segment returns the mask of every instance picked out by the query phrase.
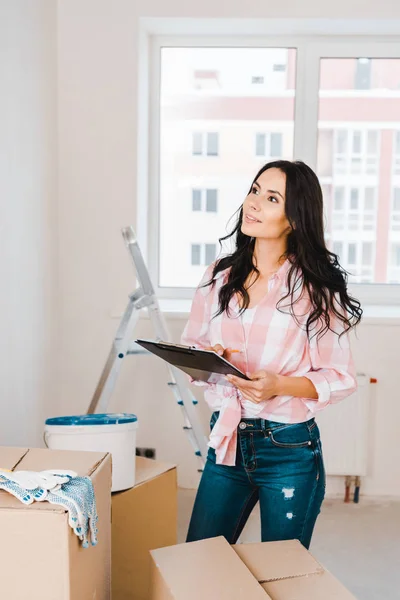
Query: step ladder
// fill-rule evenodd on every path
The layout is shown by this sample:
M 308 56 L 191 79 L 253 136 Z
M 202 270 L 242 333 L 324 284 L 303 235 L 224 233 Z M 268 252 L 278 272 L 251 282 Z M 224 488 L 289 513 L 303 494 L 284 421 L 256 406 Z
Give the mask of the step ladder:
M 171 341 L 165 319 L 160 309 L 158 301 L 134 231 L 132 227 L 122 229 L 122 235 L 135 267 L 139 286 L 129 297 L 129 301 L 118 328 L 102 373 L 87 412 L 89 414 L 106 412 L 124 359 L 128 356 L 142 354 L 153 356 L 141 347 L 133 342 L 133 335 L 141 309 L 147 309 L 155 334 L 157 341 Z M 183 428 L 187 435 L 196 455 L 199 459 L 200 465 L 199 472 L 203 468 L 207 454 L 207 440 L 196 410 L 197 401 L 189 387 L 187 377 L 182 371 L 166 363 L 168 367 L 170 378 L 168 385 L 183 413 Z

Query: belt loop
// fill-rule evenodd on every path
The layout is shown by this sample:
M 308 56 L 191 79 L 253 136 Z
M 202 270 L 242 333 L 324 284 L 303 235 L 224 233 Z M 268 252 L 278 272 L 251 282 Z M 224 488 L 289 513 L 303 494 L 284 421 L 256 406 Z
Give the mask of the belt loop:
M 261 427 L 264 432 L 266 429 L 266 420 L 262 418 L 261 419 Z

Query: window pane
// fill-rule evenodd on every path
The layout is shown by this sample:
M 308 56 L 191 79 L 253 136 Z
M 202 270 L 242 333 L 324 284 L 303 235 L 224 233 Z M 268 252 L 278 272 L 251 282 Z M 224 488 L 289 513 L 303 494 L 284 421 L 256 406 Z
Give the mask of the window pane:
M 362 246 L 362 264 L 365 266 L 372 265 L 373 247 L 372 243 L 368 242 L 364 242 Z
M 192 189 L 192 210 L 195 211 L 201 211 L 201 190 L 196 189 Z
M 218 193 L 216 189 L 207 189 L 206 196 L 206 211 L 209 212 L 217 212 L 217 193 Z
M 361 151 L 361 132 L 357 131 L 355 131 L 353 135 L 353 153 L 360 153 Z
M 266 135 L 264 134 L 258 134 L 260 133 L 256 134 L 256 156 L 265 156 L 266 152 Z
M 358 207 L 359 190 L 357 188 L 353 188 L 351 189 L 350 204 L 350 208 L 353 210 L 357 209 Z
M 371 187 L 367 187 L 366 189 L 365 187 L 365 195 L 364 206 L 365 210 L 374 210 L 375 208 L 375 188 Z
M 339 256 L 339 260 L 342 255 L 343 251 L 343 243 L 341 242 L 334 242 L 333 245 L 333 252 Z
M 344 208 L 344 194 L 345 188 L 343 187 L 335 187 L 334 194 L 334 209 L 337 210 L 343 210 Z
M 378 132 L 374 130 L 369 130 L 367 133 L 367 150 L 368 154 L 376 154 L 378 151 Z
M 328 58 L 320 60 L 319 127 L 317 158 L 317 173 L 323 184 L 332 186 L 333 210 L 326 211 L 327 229 L 331 240 L 338 240 L 343 243 L 342 259 L 351 266 L 349 282 L 366 281 L 373 283 L 388 283 L 395 280 L 400 283 L 400 270 L 393 272 L 399 267 L 391 266 L 391 248 L 394 243 L 400 243 L 400 200 L 396 199 L 395 189 L 400 187 L 400 120 L 399 105 L 400 59 L 367 58 L 354 56 L 350 58 Z
M 207 155 L 212 156 L 217 156 L 218 154 L 218 133 L 208 133 L 207 136 Z
M 361 58 L 356 61 L 355 84 L 355 89 L 370 89 L 371 83 L 371 60 L 367 58 Z
M 393 193 L 393 210 L 396 211 L 400 211 L 400 188 L 394 188 Z
M 202 149 L 203 137 L 202 133 L 196 133 L 198 132 L 194 133 L 193 132 L 193 136 L 192 151 L 193 155 L 201 155 L 202 153 Z
M 275 158 L 276 157 L 281 157 L 282 153 L 282 134 L 280 133 L 271 133 L 270 152 L 270 156 Z
M 396 154 L 400 154 L 400 131 L 396 131 L 395 134 L 395 152 Z
M 216 244 L 206 244 L 205 247 L 205 264 L 208 265 L 215 261 L 216 257 Z
M 352 243 L 351 242 L 348 246 L 348 264 L 352 264 L 350 265 L 356 264 L 356 244 Z
M 194 265 L 200 265 L 201 263 L 201 248 L 200 244 L 192 244 L 191 247 L 191 264 Z
M 229 219 L 241 205 L 258 170 L 271 151 L 280 158 L 292 160 L 294 120 L 296 69 L 296 51 L 288 48 L 198 47 L 198 41 L 194 40 L 195 47 L 162 47 L 161 53 L 160 134 L 159 224 L 159 287 L 196 287 L 203 273 L 203 267 L 214 251 L 210 250 L 206 261 L 206 245 L 214 246 L 225 233 Z M 191 264 L 192 241 L 201 246 L 200 267 Z M 202 190 L 202 212 L 192 210 L 193 202 L 192 190 Z M 195 248 L 195 263 L 198 265 L 199 250 Z M 207 194 L 210 189 L 218 189 L 216 199 L 214 192 Z M 197 194 L 194 201 L 196 209 L 199 201 Z M 257 134 L 265 136 L 263 140 L 257 138 Z
M 339 130 L 337 133 L 336 152 L 341 154 L 346 153 L 347 149 L 347 145 L 348 133 L 347 131 Z

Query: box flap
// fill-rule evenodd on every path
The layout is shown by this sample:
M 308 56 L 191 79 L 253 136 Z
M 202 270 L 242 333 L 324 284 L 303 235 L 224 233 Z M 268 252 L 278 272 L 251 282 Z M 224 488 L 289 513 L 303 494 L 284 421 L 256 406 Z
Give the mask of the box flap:
M 273 600 L 356 600 L 356 597 L 352 594 L 334 577 L 327 571 L 323 571 L 318 574 L 314 574 L 293 579 L 288 579 L 265 583 L 262 584 L 262 588 L 270 595 Z
M 9 470 L 13 470 L 18 464 L 28 451 L 28 448 L 10 447 L 0 447 L 0 468 Z
M 136 466 L 135 487 L 145 482 L 155 478 L 163 473 L 167 472 L 177 467 L 175 465 L 141 457 L 136 457 Z
M 27 470 L 38 471 L 50 469 L 66 469 L 76 471 L 79 476 L 92 475 L 109 454 L 101 452 L 64 451 L 44 449 L 25 449 L 9 447 L 0 447 L 0 467 L 11 470 Z M 47 511 L 51 512 L 64 513 L 65 509 L 60 506 L 53 505 L 47 502 L 36 502 L 27 506 L 6 491 L 0 490 L 0 510 L 14 509 L 36 511 Z
M 203 600 L 207 598 L 211 600 L 263 600 L 268 600 L 268 596 L 224 538 L 220 537 L 159 549 L 151 551 L 152 558 L 158 571 L 161 575 L 170 594 L 174 600 Z
M 323 568 L 305 548 L 301 544 L 298 540 L 287 540 L 289 541 L 270 542 L 247 544 L 241 544 L 233 546 L 233 548 L 240 558 L 259 582 L 264 582 L 296 577 L 324 572 Z
M 27 470 L 38 471 L 52 469 L 66 469 L 75 471 L 80 476 L 90 475 L 95 471 L 97 467 L 104 459 L 107 454 L 106 452 L 95 452 L 60 450 L 38 449 L 30 449 L 18 466 L 18 470 Z

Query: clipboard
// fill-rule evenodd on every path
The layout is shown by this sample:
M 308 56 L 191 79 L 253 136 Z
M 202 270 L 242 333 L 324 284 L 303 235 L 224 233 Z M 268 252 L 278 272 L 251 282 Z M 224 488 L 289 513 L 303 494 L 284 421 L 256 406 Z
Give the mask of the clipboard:
M 134 342 L 141 346 L 153 354 L 161 358 L 168 363 L 178 368 L 183 371 L 195 380 L 213 384 L 223 385 L 233 387 L 233 386 L 224 376 L 230 374 L 249 381 L 249 378 L 241 371 L 224 358 L 213 351 L 209 350 L 201 350 L 194 347 L 143 339 L 138 339 Z

